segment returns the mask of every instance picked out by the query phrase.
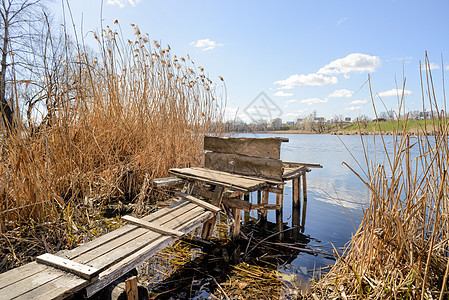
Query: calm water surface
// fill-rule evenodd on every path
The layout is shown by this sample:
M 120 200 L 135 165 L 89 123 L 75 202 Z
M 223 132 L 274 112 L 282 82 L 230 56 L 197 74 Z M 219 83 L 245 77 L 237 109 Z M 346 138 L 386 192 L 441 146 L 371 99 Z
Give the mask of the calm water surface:
M 308 235 L 313 240 L 309 243 L 312 249 L 319 249 L 332 253 L 332 243 L 336 248 L 343 247 L 349 240 L 361 221 L 362 207 L 366 206 L 368 194 L 367 188 L 359 178 L 346 166 L 341 163 L 345 162 L 362 175 L 362 170 L 357 163 L 366 169 L 366 161 L 360 136 L 344 136 L 305 134 L 239 134 L 238 137 L 284 137 L 289 139 L 289 143 L 282 143 L 281 150 L 281 160 L 293 162 L 318 163 L 322 165 L 322 169 L 313 168 L 307 175 L 308 200 L 304 234 Z M 298 273 L 302 276 L 311 276 L 314 269 L 326 266 L 334 263 L 334 261 L 322 255 L 313 255 L 306 253 L 300 253 L 297 258 L 283 268 L 284 273 Z M 377 163 L 387 164 L 384 151 L 380 147 L 380 139 L 376 137 L 376 144 L 371 136 L 364 137 L 370 158 Z M 291 200 L 292 188 L 290 180 L 284 190 L 284 208 L 283 219 L 291 227 Z M 268 211 L 268 221 L 275 222 L 275 211 Z M 388 146 L 393 145 L 391 136 L 385 136 L 385 141 Z M 378 148 L 376 152 L 378 157 L 374 157 L 374 148 L 375 144 Z M 275 198 L 270 198 L 270 203 L 275 203 Z M 252 216 L 256 217 L 256 212 L 251 212 Z

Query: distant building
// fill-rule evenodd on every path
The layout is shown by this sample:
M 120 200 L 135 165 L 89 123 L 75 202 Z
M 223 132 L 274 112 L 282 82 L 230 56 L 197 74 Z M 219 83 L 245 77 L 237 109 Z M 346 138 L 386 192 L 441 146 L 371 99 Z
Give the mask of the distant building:
M 348 123 L 351 122 L 351 117 L 345 117 L 344 121 Z
M 295 124 L 295 122 L 291 121 L 286 122 L 284 125 L 289 126 L 294 126 Z
M 278 130 L 282 128 L 282 119 L 280 118 L 276 118 L 270 121 L 270 127 L 274 130 Z
M 419 119 L 423 120 L 424 118 L 429 119 L 433 118 L 432 117 L 432 115 L 430 111 L 426 111 L 425 114 L 422 112 L 420 112 L 419 117 Z

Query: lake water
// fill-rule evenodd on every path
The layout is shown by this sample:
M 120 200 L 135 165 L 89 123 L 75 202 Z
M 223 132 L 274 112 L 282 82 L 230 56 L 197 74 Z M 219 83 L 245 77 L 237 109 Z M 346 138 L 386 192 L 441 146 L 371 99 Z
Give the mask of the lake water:
M 333 253 L 332 243 L 336 248 L 342 247 L 347 243 L 361 222 L 362 208 L 368 201 L 368 192 L 366 187 L 360 179 L 346 166 L 341 163 L 345 162 L 363 176 L 362 170 L 357 163 L 366 168 L 365 157 L 360 136 L 346 136 L 303 134 L 239 134 L 238 137 L 284 137 L 290 140 L 286 143 L 282 143 L 281 150 L 281 160 L 292 162 L 317 163 L 323 165 L 322 169 L 314 168 L 307 175 L 307 183 L 308 199 L 304 233 L 312 238 L 308 246 L 316 250 L 320 249 L 326 252 Z M 301 252 L 291 263 L 286 265 L 281 271 L 291 274 L 297 274 L 303 277 L 310 277 L 315 269 L 334 264 L 333 260 L 321 254 L 315 255 Z M 292 207 L 291 203 L 292 185 L 290 180 L 284 188 L 284 206 L 283 219 L 290 227 L 292 218 Z M 374 144 L 372 136 L 364 136 L 370 158 L 374 159 Z M 383 149 L 377 148 L 376 163 L 387 163 Z M 275 211 L 271 210 L 268 214 L 268 221 L 272 222 L 276 221 Z M 384 136 L 387 145 L 392 145 L 392 136 Z M 377 147 L 379 147 L 380 138 L 376 138 Z M 256 216 L 257 212 L 252 212 L 251 216 Z M 270 204 L 276 200 L 270 198 Z

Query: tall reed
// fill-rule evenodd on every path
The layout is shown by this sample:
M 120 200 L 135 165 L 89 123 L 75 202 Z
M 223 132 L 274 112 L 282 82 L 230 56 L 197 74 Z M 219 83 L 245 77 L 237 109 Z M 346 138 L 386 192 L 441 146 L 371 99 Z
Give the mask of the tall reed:
M 386 151 L 386 164 L 375 164 L 365 150 L 366 164 L 363 172 L 354 172 L 365 184 L 369 190 L 370 196 L 368 206 L 364 209 L 362 222 L 343 253 L 328 274 L 315 285 L 315 294 L 323 298 L 362 299 L 447 299 L 449 295 L 447 281 L 449 270 L 449 205 L 448 198 L 449 188 L 447 170 L 449 159 L 447 114 L 445 110 L 440 111 L 441 102 L 446 101 L 436 97 L 429 61 L 426 55 L 423 83 L 423 108 L 427 103 L 432 112 L 433 117 L 430 125 L 425 125 L 417 136 L 398 130 L 402 118 L 407 122 L 407 115 L 400 111 L 397 117 L 397 122 L 392 144 L 387 144 L 380 130 L 374 138 L 377 143 L 377 151 Z M 398 107 L 403 107 L 403 95 L 399 97 Z M 362 146 L 366 147 L 362 137 Z
M 59 60 L 56 64 L 45 64 L 39 84 L 44 87 L 37 96 L 41 101 L 29 109 L 27 116 L 34 116 L 34 120 L 14 133 L 1 139 L 0 185 L 0 223 L 3 227 L 12 222 L 27 222 L 31 220 L 42 222 L 57 220 L 61 215 L 61 208 L 75 207 L 86 199 L 99 205 L 113 199 L 141 202 L 147 198 L 151 189 L 150 179 L 166 176 L 169 168 L 200 164 L 203 135 L 212 133 L 220 134 L 221 128 L 222 104 L 215 90 L 216 85 L 206 75 L 203 68 L 196 66 L 192 60 L 172 55 L 170 47 L 163 47 L 156 41 L 151 44 L 148 35 L 141 34 L 137 26 L 132 25 L 135 31 L 134 40 L 125 39 L 119 32 L 108 27 L 98 33 L 93 33 L 98 45 L 97 51 L 91 50 L 81 42 L 77 43 L 67 38 L 56 56 Z

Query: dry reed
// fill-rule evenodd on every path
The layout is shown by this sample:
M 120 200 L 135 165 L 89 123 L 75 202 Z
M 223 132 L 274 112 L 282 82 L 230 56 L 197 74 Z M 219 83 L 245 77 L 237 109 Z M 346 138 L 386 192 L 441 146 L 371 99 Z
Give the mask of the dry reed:
M 0 232 L 7 232 L 26 223 L 63 223 L 69 240 L 72 229 L 89 221 L 89 215 L 80 209 L 85 203 L 95 210 L 112 200 L 135 202 L 135 209 L 142 208 L 151 195 L 151 179 L 166 176 L 169 168 L 201 164 L 202 137 L 206 134 L 220 134 L 222 103 L 216 93 L 216 85 L 206 75 L 203 68 L 195 66 L 192 60 L 172 55 L 169 45 L 164 48 L 156 41 L 151 44 L 147 35 L 141 34 L 136 25 L 132 25 L 136 31 L 134 41 L 123 38 L 118 31 L 108 28 L 93 34 L 98 43 L 97 53 L 81 43 L 77 44 L 66 38 L 56 57 L 59 61 L 44 66 L 38 84 L 44 87 L 34 98 L 42 99 L 27 109 L 28 125 L 18 121 L 18 128 L 0 138 Z M 15 90 L 22 88 L 20 83 L 15 83 Z M 13 99 L 17 104 L 21 99 Z M 2 238 L 2 244 L 7 242 Z
M 430 128 L 421 128 L 421 134 L 414 136 L 396 129 L 392 138 L 392 144 L 388 144 L 379 130 L 374 140 L 378 151 L 386 151 L 386 164 L 375 164 L 368 156 L 366 146 L 362 137 L 362 144 L 365 150 L 366 166 L 362 174 L 353 171 L 366 185 L 370 193 L 370 199 L 359 227 L 344 251 L 328 274 L 314 286 L 314 298 L 337 299 L 448 299 L 447 279 L 449 270 L 448 250 L 449 246 L 449 210 L 448 199 L 449 187 L 447 173 L 449 149 L 448 144 L 448 125 L 446 111 L 440 111 L 434 87 L 428 59 L 426 55 L 423 91 L 423 106 L 428 101 L 433 117 Z M 399 113 L 397 119 L 407 121 L 407 117 Z M 403 107 L 403 94 L 398 101 L 399 107 Z M 430 129 L 435 135 L 427 135 Z

